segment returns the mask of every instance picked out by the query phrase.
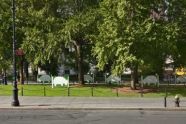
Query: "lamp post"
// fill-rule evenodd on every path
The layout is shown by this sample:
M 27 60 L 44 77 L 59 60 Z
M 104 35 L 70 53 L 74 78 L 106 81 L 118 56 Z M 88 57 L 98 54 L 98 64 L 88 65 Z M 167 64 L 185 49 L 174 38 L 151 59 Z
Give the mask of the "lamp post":
M 15 0 L 12 0 L 12 19 L 13 23 L 12 21 L 13 33 L 13 74 L 14 78 L 13 83 L 13 99 L 11 105 L 14 106 L 19 106 L 20 104 L 19 105 L 18 94 L 17 82 L 16 75 L 17 77 L 16 70 L 16 51 L 15 53 L 16 47 L 16 42 L 15 27 L 15 8 L 16 10 L 15 5 Z
M 107 83 L 107 76 L 109 76 L 109 73 L 106 72 L 104 76 L 105 76 L 105 83 Z

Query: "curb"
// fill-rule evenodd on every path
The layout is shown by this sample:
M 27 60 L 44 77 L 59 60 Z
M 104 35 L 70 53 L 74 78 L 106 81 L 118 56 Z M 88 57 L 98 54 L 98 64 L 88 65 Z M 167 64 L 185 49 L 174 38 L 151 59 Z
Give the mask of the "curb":
M 109 107 L 105 108 L 101 107 L 90 108 L 82 107 L 70 107 L 72 108 L 68 107 L 70 108 L 64 107 L 43 107 L 39 106 L 35 107 L 37 106 L 31 107 L 20 106 L 18 107 L 0 107 L 0 110 L 138 110 L 153 111 L 186 111 L 186 108 L 132 108 L 134 107 L 128 108 L 117 108 L 111 107 L 113 108 Z

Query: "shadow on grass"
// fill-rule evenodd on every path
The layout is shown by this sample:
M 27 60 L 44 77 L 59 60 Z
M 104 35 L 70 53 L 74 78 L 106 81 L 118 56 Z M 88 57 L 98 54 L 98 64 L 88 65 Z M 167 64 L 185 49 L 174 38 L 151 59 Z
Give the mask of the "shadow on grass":
M 167 96 L 174 96 L 178 94 L 182 96 L 182 97 L 186 97 L 186 86 L 182 85 L 162 85 L 158 88 L 153 87 L 153 89 L 157 89 L 153 91 L 155 92 L 151 92 L 149 93 L 153 93 L 157 95 L 161 95 L 165 96 L 167 91 Z

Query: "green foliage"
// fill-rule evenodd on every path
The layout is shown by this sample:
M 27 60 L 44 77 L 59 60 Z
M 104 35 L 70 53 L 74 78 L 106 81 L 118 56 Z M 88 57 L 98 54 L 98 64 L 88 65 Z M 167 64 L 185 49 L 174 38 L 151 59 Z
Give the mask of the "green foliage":
M 110 66 L 113 74 L 121 74 L 126 67 L 132 67 L 138 63 L 140 69 L 153 73 L 162 71 L 166 57 L 171 55 L 174 59 L 177 66 L 186 65 L 186 41 L 185 43 L 186 35 L 186 4 L 185 0 L 169 0 L 167 6 L 163 0 L 154 1 L 144 0 L 133 1 L 131 0 L 38 0 L 16 0 L 16 32 L 17 48 L 22 48 L 24 51 L 26 59 L 32 64 L 30 65 L 48 67 L 45 65 L 57 65 L 61 59 L 61 53 L 69 54 L 66 56 L 69 61 L 68 65 L 74 65 L 78 58 L 84 58 L 84 62 L 88 63 L 95 60 L 92 56 L 91 53 L 92 51 L 98 62 L 97 64 L 101 71 Z M 0 68 L 5 68 L 9 67 L 12 60 L 12 34 L 12 26 L 11 1 L 5 0 L 1 0 L 0 7 Z M 70 47 L 74 47 L 76 54 L 72 54 L 64 50 Z M 156 11 L 156 17 L 153 17 L 152 12 Z M 168 10 L 166 15 L 163 10 L 165 8 Z M 160 12 L 164 12 L 164 15 L 159 16 Z M 76 50 L 81 47 L 80 51 Z
M 172 19 L 173 21 L 177 22 L 179 29 L 179 36 L 177 38 L 177 42 L 175 46 L 177 49 L 176 54 L 174 54 L 175 66 L 178 67 L 182 66 L 186 66 L 186 50 L 185 52 L 186 46 L 186 22 L 185 24 L 186 20 L 186 1 L 182 0 L 176 1 L 177 0 L 173 0 L 173 5 L 172 3 L 173 9 L 171 9 Z
M 12 40 L 10 36 L 11 32 L 11 12 L 9 7 L 10 5 L 10 1 L 4 0 L 2 0 L 0 4 L 0 69 L 8 69 L 11 63 L 12 57 Z
M 50 2 L 52 1 L 44 0 L 39 2 L 37 1 L 31 0 L 26 2 L 19 1 L 17 7 L 18 24 L 19 28 L 24 34 L 22 39 L 23 39 L 21 46 L 26 54 L 26 58 L 35 65 L 44 64 L 48 61 L 50 62 L 51 57 L 56 58 L 54 57 L 58 57 L 60 51 L 57 49 L 56 51 L 56 44 L 60 42 L 59 32 L 58 32 L 60 28 L 59 24 L 60 20 L 56 17 L 58 1 L 57 0 Z
M 98 67 L 102 70 L 104 69 L 105 65 L 107 65 L 109 61 L 112 61 L 112 70 L 113 74 L 121 74 L 126 67 L 130 67 L 136 64 L 134 63 L 143 64 L 150 64 L 152 69 L 156 69 L 153 71 L 157 71 L 157 69 L 162 69 L 163 64 L 167 55 L 171 55 L 176 52 L 176 47 L 175 47 L 179 29 L 177 23 L 173 21 L 165 21 L 163 18 L 155 21 L 153 19 L 150 15 L 150 10 L 158 4 L 163 5 L 163 2 L 155 3 L 147 1 L 141 0 L 135 2 L 128 0 L 122 0 L 124 1 L 118 0 L 113 1 L 111 0 L 104 0 L 101 4 L 99 13 L 102 15 L 102 22 L 98 26 L 99 30 L 99 34 L 95 37 L 96 41 L 94 50 L 94 54 L 97 58 L 98 62 Z
M 92 24 L 93 24 L 95 12 L 92 9 L 96 6 L 95 1 L 90 0 L 86 1 L 76 0 L 71 0 L 67 1 L 65 0 L 52 0 L 54 1 L 45 0 L 39 1 L 31 0 L 24 2 L 21 0 L 17 4 L 17 13 L 18 19 L 17 19 L 20 32 L 23 32 L 21 46 L 26 54 L 26 58 L 34 65 L 43 65 L 51 63 L 54 64 L 53 61 L 57 62 L 61 61 L 61 56 L 65 49 L 69 47 L 72 42 L 78 39 L 85 41 L 88 34 L 93 28 L 91 28 Z M 72 57 L 68 55 L 69 59 Z
M 71 16 L 64 21 L 63 26 L 60 33 L 61 33 L 62 38 L 65 42 L 67 47 L 73 47 L 75 51 L 75 61 L 78 68 L 78 78 L 79 82 L 83 84 L 83 65 L 87 59 L 87 53 L 90 53 L 90 47 L 86 47 L 91 44 L 89 38 L 92 33 L 96 32 L 96 23 L 97 17 L 96 19 L 97 10 L 94 8 L 96 8 L 98 4 L 99 3 L 91 0 L 86 1 L 80 0 L 75 0 L 75 4 L 76 5 L 72 4 L 72 7 L 70 7 L 73 11 L 75 13 L 71 13 Z M 86 52 L 82 51 L 85 50 L 86 50 Z

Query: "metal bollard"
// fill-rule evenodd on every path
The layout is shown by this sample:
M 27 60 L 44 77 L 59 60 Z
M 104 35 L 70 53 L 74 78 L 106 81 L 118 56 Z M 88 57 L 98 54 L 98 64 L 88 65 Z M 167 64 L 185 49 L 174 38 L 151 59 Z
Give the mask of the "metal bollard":
M 24 87 L 21 87 L 21 96 L 25 95 L 24 94 L 23 91 L 24 93 L 23 88 Z
M 118 87 L 117 89 L 116 87 L 116 96 L 119 97 Z
M 70 87 L 68 87 L 68 96 L 70 96 Z
M 164 106 L 166 109 L 167 105 L 167 97 L 165 95 L 164 100 Z
M 178 95 L 176 95 L 175 98 L 175 107 L 180 107 L 179 102 L 180 104 L 180 99 Z
M 93 97 L 94 96 L 93 87 L 91 87 L 91 96 Z
M 45 90 L 43 92 L 44 94 L 42 95 L 46 96 L 46 89 L 45 86 L 43 90 Z

